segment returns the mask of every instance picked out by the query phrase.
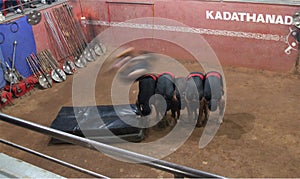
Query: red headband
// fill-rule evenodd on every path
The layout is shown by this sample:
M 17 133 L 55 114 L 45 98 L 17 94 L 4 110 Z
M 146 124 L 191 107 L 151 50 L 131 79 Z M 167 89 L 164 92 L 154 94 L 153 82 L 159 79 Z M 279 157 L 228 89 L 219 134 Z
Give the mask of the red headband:
M 206 78 L 210 77 L 211 76 L 217 77 L 217 78 L 221 79 L 221 75 L 217 72 L 210 72 L 206 74 Z
M 192 77 L 198 77 L 202 79 L 200 80 L 204 80 L 204 76 L 201 74 L 189 74 L 187 77 L 187 79 L 190 79 Z
M 169 75 L 173 78 L 175 78 L 175 75 L 173 73 L 169 72 L 166 72 L 159 74 L 158 77 L 163 76 L 161 75 L 168 74 Z

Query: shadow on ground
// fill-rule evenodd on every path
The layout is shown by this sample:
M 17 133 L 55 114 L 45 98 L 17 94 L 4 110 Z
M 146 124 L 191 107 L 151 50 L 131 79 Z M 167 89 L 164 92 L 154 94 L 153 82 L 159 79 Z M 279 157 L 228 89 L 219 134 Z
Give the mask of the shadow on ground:
M 253 129 L 254 128 L 255 116 L 251 114 L 247 113 L 238 113 L 234 114 L 225 114 L 224 117 L 222 126 L 220 128 L 217 133 L 217 136 L 228 136 L 228 138 L 236 140 L 240 139 L 242 135 L 247 133 Z

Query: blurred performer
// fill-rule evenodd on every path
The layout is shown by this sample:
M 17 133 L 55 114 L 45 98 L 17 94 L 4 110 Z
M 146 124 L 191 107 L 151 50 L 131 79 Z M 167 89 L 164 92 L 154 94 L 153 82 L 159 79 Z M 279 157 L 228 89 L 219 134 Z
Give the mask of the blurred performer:
M 196 127 L 200 127 L 203 126 L 204 121 L 206 121 L 207 117 L 207 111 L 205 111 L 205 102 L 203 96 L 204 98 L 204 81 L 205 77 L 202 73 L 198 72 L 192 72 L 187 76 L 186 81 L 186 92 L 185 90 L 186 96 L 188 114 L 188 118 L 197 121 L 196 126 Z M 205 118 L 203 121 L 203 111 L 205 114 Z M 197 114 L 197 110 L 199 110 L 198 112 Z
M 159 95 L 163 98 L 161 99 L 157 97 L 155 99 L 155 106 L 157 114 L 156 117 L 158 122 L 160 119 L 160 117 L 162 117 L 166 116 L 167 111 L 172 109 L 174 102 L 175 99 L 176 101 L 175 83 L 174 85 L 175 75 L 170 72 L 166 72 L 159 75 L 157 80 L 155 94 Z M 167 121 L 170 124 L 166 124 L 165 121 L 162 121 L 158 123 L 160 127 L 164 127 L 167 125 L 171 125 L 172 122 L 171 121 Z M 172 114 L 172 117 L 175 117 L 175 114 Z
M 150 98 L 155 94 L 155 90 L 157 77 L 153 74 L 146 74 L 135 80 L 139 82 L 139 89 L 138 98 L 136 104 L 138 108 L 138 109 L 142 116 L 145 116 L 150 114 L 152 109 L 151 108 L 151 104 L 154 104 L 154 101 L 150 101 Z
M 225 103 L 223 99 L 224 92 L 223 87 L 223 81 L 222 77 L 220 73 L 215 71 L 210 71 L 212 72 L 208 72 L 205 76 L 204 92 L 204 96 L 207 102 L 208 102 L 208 106 L 209 110 L 213 112 L 219 109 L 220 116 L 221 115 L 222 115 L 224 111 L 224 107 Z M 222 123 L 222 119 L 221 121 L 219 121 L 217 122 Z

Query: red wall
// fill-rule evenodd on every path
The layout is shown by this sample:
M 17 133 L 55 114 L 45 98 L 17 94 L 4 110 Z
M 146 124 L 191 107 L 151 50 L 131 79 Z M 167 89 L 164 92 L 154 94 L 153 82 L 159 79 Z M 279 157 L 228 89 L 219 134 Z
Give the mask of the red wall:
M 284 52 L 288 45 L 284 40 L 289 33 L 289 29 L 293 25 L 272 24 L 249 22 L 244 22 L 217 20 L 206 19 L 206 11 L 209 10 L 213 11 L 244 12 L 260 14 L 271 14 L 284 16 L 287 15 L 292 16 L 300 8 L 296 6 L 276 5 L 241 3 L 219 2 L 200 1 L 175 0 L 158 0 L 154 1 L 154 5 L 138 4 L 122 4 L 108 3 L 104 0 L 73 0 L 68 2 L 74 7 L 74 13 L 79 17 L 84 16 L 91 21 L 120 22 L 136 18 L 147 17 L 159 17 L 171 19 L 178 21 L 191 27 L 197 28 L 217 30 L 224 30 L 237 32 L 256 33 L 277 35 L 280 39 L 278 41 L 272 40 L 236 37 L 213 34 L 201 34 L 210 45 L 218 57 L 222 65 L 233 66 L 238 66 L 256 68 L 279 71 L 288 71 L 293 68 L 298 52 L 295 50 L 288 55 Z M 155 47 L 146 41 L 142 44 L 148 50 L 152 48 L 153 51 L 160 51 L 165 48 L 164 52 L 177 58 L 187 59 L 192 57 L 184 50 L 178 50 L 172 45 L 168 49 L 168 43 L 158 43 Z M 34 27 L 38 51 L 48 46 L 45 32 L 40 25 Z M 90 40 L 109 26 L 91 25 L 84 26 L 84 29 Z M 126 2 L 142 2 L 138 0 L 126 0 Z

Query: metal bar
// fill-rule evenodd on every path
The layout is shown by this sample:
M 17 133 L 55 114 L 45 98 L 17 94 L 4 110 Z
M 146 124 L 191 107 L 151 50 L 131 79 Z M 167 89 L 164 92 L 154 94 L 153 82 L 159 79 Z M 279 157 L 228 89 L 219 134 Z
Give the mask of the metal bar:
M 7 8 L 5 8 L 1 10 L 0 11 L 1 12 L 3 12 L 11 9 L 18 8 L 20 7 L 23 8 L 23 6 L 21 7 L 22 6 L 20 5 L 14 5 L 16 6 L 11 6 Z
M 131 2 L 117 1 L 105 1 L 106 3 L 115 4 L 128 4 L 143 5 L 154 5 L 154 3 L 148 2 Z
M 208 178 L 225 178 L 221 176 L 194 169 L 189 167 L 184 166 L 161 160 L 151 157 L 119 148 L 102 143 L 92 140 L 74 135 L 44 126 L 28 121 L 15 117 L 6 114 L 0 113 L 0 120 L 25 128 L 62 140 L 67 142 L 91 149 L 95 150 L 99 150 L 107 154 L 127 160 L 140 163 L 144 165 L 148 166 L 171 173 L 177 176 L 182 176 L 194 178 L 195 177 L 199 178 L 203 177 Z
M 52 44 L 54 50 L 56 55 L 57 55 L 57 59 L 58 57 L 60 62 L 61 59 L 66 59 L 67 55 L 66 51 L 65 53 L 64 51 L 60 45 L 60 43 L 56 40 L 54 39 L 56 39 L 53 31 L 49 24 L 46 22 L 44 22 L 45 27 L 47 32 L 50 43 L 51 44 Z M 46 14 L 45 17 L 46 18 L 47 18 Z
M 20 7 L 23 12 L 24 6 L 25 5 L 27 5 L 32 3 L 39 2 L 39 0 L 30 1 L 26 2 L 21 2 L 21 0 L 19 0 L 17 1 L 18 5 L 7 7 L 9 8 L 5 8 L 1 10 L 0 11 L 1 12 L 12 9 L 19 7 L 18 8 Z M 4 2 L 2 3 L 7 3 L 5 2 Z
M 24 13 L 24 9 L 23 5 L 22 0 L 17 0 L 17 1 L 20 5 L 20 6 L 22 13 Z
M 51 5 L 47 4 L 40 3 L 36 9 L 36 10 L 43 11 L 41 10 L 46 10 L 50 8 L 54 8 L 52 7 L 57 6 L 64 3 L 68 2 L 70 0 L 61 0 L 53 2 L 52 3 Z M 12 21 L 24 16 L 27 15 L 27 12 L 32 10 L 25 8 L 24 9 L 22 14 L 15 15 L 17 14 L 7 14 L 5 20 L 1 22 L 0 23 L 0 24 L 4 24 L 4 23 Z M 0 12 L 6 12 L 6 9 L 2 9 L 4 10 L 0 10 Z M 36 0 L 38 1 L 40 0 Z
M 99 174 L 94 172 L 77 166 L 64 161 L 58 159 L 41 153 L 36 151 L 19 145 L 5 140 L 4 139 L 0 139 L 1 144 L 2 143 L 10 146 L 24 151 L 29 153 L 40 157 L 51 161 L 62 165 L 73 169 L 79 171 L 83 173 L 85 173 L 98 178 L 104 178 L 108 179 L 109 177 Z
M 280 5 L 286 5 L 293 6 L 300 5 L 300 1 L 298 0 L 192 0 L 194 1 L 203 2 L 207 1 L 212 2 L 210 1 L 216 2 L 220 2 L 220 3 L 224 2 L 235 3 L 252 3 L 263 4 Z M 146 5 L 152 5 L 155 3 L 147 2 L 126 2 L 122 1 L 118 2 L 112 1 L 106 1 L 106 3 L 119 4 L 129 4 Z
M 300 5 L 300 4 L 299 0 L 216 0 L 218 1 L 239 3 L 255 3 L 264 4 L 281 5 L 292 5 L 292 6 L 296 5 Z

